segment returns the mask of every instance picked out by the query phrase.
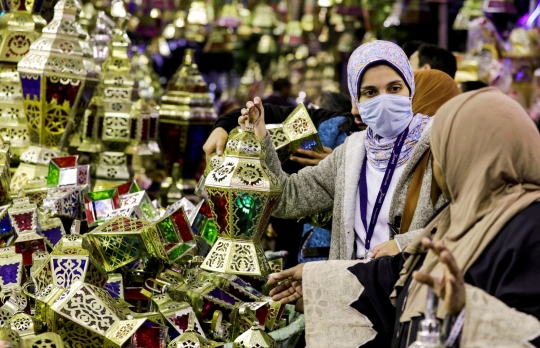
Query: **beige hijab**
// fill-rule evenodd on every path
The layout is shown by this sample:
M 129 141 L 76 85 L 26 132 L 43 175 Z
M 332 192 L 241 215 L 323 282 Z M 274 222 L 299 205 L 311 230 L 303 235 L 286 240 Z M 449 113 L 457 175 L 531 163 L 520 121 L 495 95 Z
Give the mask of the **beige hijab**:
M 431 148 L 436 162 L 442 169 L 450 194 L 451 203 L 423 232 L 423 236 L 431 236 L 435 240 L 442 240 L 452 253 L 464 273 L 470 268 L 509 220 L 532 203 L 540 199 L 540 136 L 537 129 L 522 107 L 516 102 L 498 90 L 490 87 L 456 96 L 440 108 L 435 117 L 431 133 Z M 424 312 L 427 293 L 427 287 L 412 280 L 406 305 L 400 320 L 406 322 Z M 414 256 L 425 251 L 418 238 L 404 251 L 409 256 L 396 286 L 403 286 L 419 258 Z M 443 274 L 443 268 L 434 254 L 429 251 L 420 270 L 440 278 Z M 439 306 L 438 316 L 443 319 L 446 314 L 444 306 Z

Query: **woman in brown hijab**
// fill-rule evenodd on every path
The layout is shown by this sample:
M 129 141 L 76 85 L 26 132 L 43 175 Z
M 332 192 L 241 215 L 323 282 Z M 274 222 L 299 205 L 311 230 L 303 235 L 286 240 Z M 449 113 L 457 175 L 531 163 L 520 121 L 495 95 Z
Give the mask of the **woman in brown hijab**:
M 447 74 L 441 71 L 431 69 L 433 70 L 423 70 L 414 72 L 414 79 L 416 86 L 416 91 L 412 101 L 413 113 L 420 113 L 429 116 L 434 116 L 438 109 L 449 100 L 460 94 L 459 88 L 453 79 Z
M 454 342 L 446 341 L 446 347 L 531 347 L 540 345 L 540 230 L 540 136 L 534 124 L 520 105 L 496 89 L 487 88 L 458 96 L 441 107 L 434 119 L 432 144 L 435 177 L 449 203 L 422 231 L 423 239 L 417 239 L 400 255 L 361 263 L 339 261 L 315 262 L 273 276 L 271 283 L 287 279 L 281 286 L 273 290 L 274 299 L 289 300 L 303 296 L 306 319 L 306 339 L 308 347 L 407 347 L 416 340 L 420 322 L 426 310 L 427 288 L 433 286 L 441 301 L 436 317 L 445 321 Z
M 398 233 L 393 239 L 374 247 L 374 257 L 381 257 L 397 254 L 416 238 L 423 226 L 412 222 L 415 214 L 431 215 L 446 202 L 442 196 L 440 190 L 432 178 L 431 167 L 431 154 L 429 146 L 430 138 L 430 131 L 426 130 L 422 138 L 417 145 L 424 148 L 417 157 L 411 159 L 395 190 L 390 213 L 391 228 Z M 449 100 L 460 94 L 459 89 L 453 79 L 447 74 L 441 71 L 432 69 L 419 71 L 414 73 L 414 78 L 417 89 L 412 101 L 413 112 L 433 116 L 441 106 Z M 432 209 L 426 212 L 427 207 Z

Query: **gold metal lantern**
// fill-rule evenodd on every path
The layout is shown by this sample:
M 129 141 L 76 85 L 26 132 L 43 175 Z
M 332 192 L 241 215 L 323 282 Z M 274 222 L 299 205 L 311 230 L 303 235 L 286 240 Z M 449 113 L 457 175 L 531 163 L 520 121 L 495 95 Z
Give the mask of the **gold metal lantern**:
M 168 172 L 172 172 L 174 164 L 178 163 L 180 168 L 179 182 L 174 184 L 178 184 L 183 191 L 194 192 L 198 178 L 196 177 L 198 165 L 202 159 L 204 154 L 202 146 L 211 132 L 216 117 L 206 85 L 199 72 L 194 60 L 194 53 L 193 49 L 187 49 L 182 64 L 179 69 L 169 82 L 167 87 L 167 91 L 162 98 L 162 104 L 160 108 L 159 131 L 162 144 L 166 144 L 163 151 Z
M 238 337 L 234 342 L 233 347 L 236 348 L 275 348 L 277 347 L 276 343 L 269 335 L 264 332 L 264 327 L 260 326 L 258 322 L 255 322 L 253 326 L 248 330 Z
M 205 270 L 231 274 L 248 275 L 266 275 L 270 273 L 270 268 L 260 244 L 260 239 L 266 227 L 269 217 L 281 194 L 282 185 L 277 176 L 269 170 L 264 162 L 266 155 L 261 143 L 252 130 L 248 129 L 231 138 L 227 144 L 223 164 L 209 173 L 205 185 L 210 205 L 219 236 L 201 267 Z
M 40 1 L 15 2 L 2 0 L 3 14 L 0 18 L 0 77 L 2 84 L 0 91 L 0 136 L 10 143 L 13 155 L 17 160 L 21 154 L 29 145 L 29 139 L 23 102 L 23 97 L 17 64 L 28 52 L 32 43 L 41 35 L 41 31 L 46 24 L 45 20 L 38 14 L 42 6 Z
M 21 164 L 14 175 L 13 182 L 20 182 L 19 177 L 26 176 L 28 181 L 36 176 L 46 176 L 48 161 L 53 157 L 60 157 L 60 151 L 66 146 L 73 125 L 77 123 L 76 114 L 82 114 L 78 108 L 84 108 L 88 105 L 98 81 L 98 74 L 93 60 L 81 42 L 85 34 L 76 19 L 81 10 L 81 6 L 78 0 L 60 0 L 55 7 L 55 17 L 43 30 L 42 36 L 31 45 L 28 54 L 17 64 L 21 81 L 31 147 L 21 155 Z M 12 191 L 19 189 L 12 186 Z

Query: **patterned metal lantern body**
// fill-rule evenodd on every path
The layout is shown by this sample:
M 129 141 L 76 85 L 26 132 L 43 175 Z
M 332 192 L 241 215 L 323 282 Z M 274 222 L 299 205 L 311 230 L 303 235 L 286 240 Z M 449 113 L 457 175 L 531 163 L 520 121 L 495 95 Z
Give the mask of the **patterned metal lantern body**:
M 269 305 L 268 309 L 262 306 L 255 313 L 257 320 L 270 330 L 274 329 L 274 324 L 279 321 L 285 307 L 278 301 L 274 301 L 270 298 L 265 296 L 251 286 L 251 285 L 235 275 L 228 275 L 217 273 L 212 273 L 200 272 L 198 279 L 199 282 L 207 281 L 211 282 L 228 293 L 231 294 L 245 302 L 265 302 Z
M 264 328 L 257 323 L 255 323 L 250 329 L 238 337 L 234 342 L 233 347 L 236 348 L 275 348 L 277 347 L 276 343 L 269 335 L 264 332 Z
M 186 191 L 194 191 L 196 184 L 198 167 L 203 157 L 202 146 L 212 129 L 216 116 L 212 106 L 212 102 L 206 88 L 206 84 L 202 78 L 194 61 L 194 50 L 188 49 L 185 54 L 183 63 L 168 84 L 167 92 L 163 95 L 160 110 L 159 130 L 161 142 L 168 145 L 163 149 L 168 173 L 171 173 L 174 164 L 179 162 L 181 170 L 179 182 Z
M 32 277 L 39 291 L 42 291 L 51 283 L 56 286 L 67 289 L 75 282 L 79 280 L 98 287 L 103 287 L 107 281 L 108 277 L 106 272 L 100 264 L 96 261 L 88 250 L 83 247 L 83 240 L 82 236 L 74 235 L 69 235 L 62 238 L 60 243 L 54 248 L 52 252 L 42 264 L 32 273 Z
M 270 273 L 270 268 L 260 244 L 260 239 L 265 229 L 271 213 L 281 194 L 281 184 L 277 176 L 270 171 L 264 162 L 265 154 L 260 142 L 252 131 L 244 131 L 231 138 L 227 144 L 224 161 L 221 166 L 211 171 L 207 178 L 205 183 L 210 205 L 219 236 L 205 260 L 201 268 L 205 270 L 230 274 L 249 275 L 265 275 Z
M 55 215 L 76 218 L 81 218 L 84 210 L 83 207 L 83 196 L 87 189 L 86 185 L 80 186 L 76 185 L 68 186 L 49 188 L 46 198 L 44 199 L 42 209 Z
M 55 16 L 51 23 L 44 28 L 42 36 L 31 45 L 29 53 L 19 62 L 18 67 L 23 91 L 25 112 L 27 117 L 30 140 L 30 148 L 21 155 L 21 161 L 33 165 L 46 166 L 52 157 L 59 157 L 59 151 L 66 146 L 72 125 L 77 124 L 76 114 L 82 115 L 81 110 L 88 105 L 98 81 L 98 74 L 92 57 L 88 55 L 87 47 L 79 41 L 84 38 L 84 33 L 77 21 L 77 16 L 81 8 L 78 0 L 60 0 L 55 7 Z M 14 180 L 23 173 L 29 174 L 25 166 L 20 166 L 14 176 Z M 33 175 L 41 175 L 39 169 Z
M 170 286 L 166 290 L 174 300 L 189 302 L 193 308 L 201 322 L 209 324 L 213 321 L 214 312 L 218 310 L 224 314 L 227 321 L 234 322 L 237 316 L 238 308 L 242 303 L 242 301 L 221 289 L 212 283 L 208 282 L 197 284 L 196 285 L 188 286 L 182 284 Z
M 185 332 L 188 328 L 189 317 L 191 313 L 194 313 L 193 308 L 188 303 L 175 301 L 167 294 L 159 294 L 151 297 L 152 302 L 156 309 L 166 320 L 169 327 L 169 334 L 171 339 L 174 339 Z M 196 332 L 205 337 L 204 332 L 196 317 L 195 319 L 194 328 Z
M 32 252 L 39 250 L 45 250 L 45 245 L 44 238 L 40 235 L 41 231 L 38 216 L 38 212 L 36 204 L 30 203 L 28 199 L 24 197 L 24 199 L 15 200 L 13 206 L 7 210 L 18 237 L 15 241 L 16 252 L 22 254 L 25 267 L 26 266 L 32 266 Z
M 143 99 L 140 99 L 133 104 L 131 111 L 130 127 L 129 144 L 126 149 L 126 153 L 141 156 L 153 154 L 149 146 L 151 126 L 151 120 L 158 121 L 154 114 L 158 111 L 149 103 Z
M 96 88 L 88 108 L 84 113 L 79 135 L 81 143 L 77 149 L 82 152 L 97 153 L 101 152 L 103 146 L 102 142 L 103 122 L 104 111 L 103 106 L 103 84 L 99 84 Z M 96 27 L 91 35 L 90 43 L 97 69 L 101 71 L 101 67 L 109 55 L 109 45 L 113 35 L 112 31 L 116 24 L 102 10 L 97 14 Z
M 150 199 L 145 191 L 140 191 L 140 192 L 129 194 L 123 195 L 121 198 L 121 204 L 122 208 L 126 208 L 133 207 L 135 212 L 136 212 L 137 218 L 145 219 L 149 221 L 155 221 L 159 217 L 158 213 L 150 200 Z
M 0 344 L 2 344 L 6 346 L 7 347 L 19 347 L 20 338 L 17 332 L 13 330 L 3 328 L 1 329 L 0 330 Z
M 14 289 L 17 289 L 21 287 L 23 279 L 23 259 L 21 254 L 16 253 L 14 247 L 0 249 L 0 280 L 1 294 L 8 293 Z
M 2 82 L 0 93 L 0 129 L 0 135 L 11 144 L 14 157 L 18 159 L 21 154 L 29 145 L 29 139 L 24 110 L 22 89 L 16 65 L 29 50 L 32 43 L 41 35 L 41 31 L 46 23 L 39 13 L 41 5 L 41 1 L 33 1 L 23 2 L 2 0 L 3 14 L 0 18 L 0 78 Z
M 115 299 L 124 299 L 124 284 L 122 275 L 118 273 L 111 273 L 113 274 L 108 274 L 108 278 L 106 283 L 104 289 L 108 291 L 111 296 Z
M 189 317 L 188 329 L 180 336 L 172 341 L 171 342 L 168 347 L 171 348 L 181 348 L 185 347 L 202 348 L 221 348 L 224 346 L 220 343 L 218 343 L 208 339 L 201 335 L 195 325 L 195 316 L 192 312 Z
M 307 110 L 303 104 L 300 104 L 287 118 L 282 124 L 272 125 L 268 125 L 267 129 L 271 137 L 274 146 L 282 163 L 286 162 L 292 154 L 296 153 L 298 149 L 310 150 L 322 153 L 324 152 L 322 145 L 318 136 L 317 130 L 311 119 Z
M 20 338 L 24 340 L 25 337 L 33 337 L 37 333 L 36 329 L 35 320 L 31 315 L 24 313 L 17 313 L 7 321 L 7 323 L 5 326 L 17 332 Z
M 110 272 L 141 258 L 145 252 L 156 258 L 163 260 L 167 260 L 167 255 L 163 243 L 155 226 L 143 220 L 132 219 L 125 217 L 116 217 L 97 228 L 91 232 L 85 235 L 90 244 L 94 247 L 96 258 L 98 258 L 107 272 Z
M 95 185 L 96 188 L 101 189 L 114 187 L 130 179 L 130 173 L 127 164 L 127 156 L 122 152 L 105 151 L 99 155 L 99 161 L 96 172 L 97 179 Z
M 59 218 L 48 218 L 40 222 L 41 235 L 43 236 L 46 243 L 50 248 L 54 248 L 57 243 L 65 236 L 64 228 L 62 222 Z
M 41 206 L 44 200 L 47 196 L 49 189 L 46 184 L 46 179 L 41 178 L 39 179 L 29 180 L 26 184 L 22 186 L 18 194 L 18 197 L 23 198 L 28 197 L 30 201 L 35 203 L 39 206 Z
M 126 144 L 129 142 L 130 128 L 130 113 L 136 95 L 135 81 L 130 71 L 131 67 L 128 55 L 128 50 L 131 42 L 125 31 L 116 27 L 113 31 L 113 36 L 109 46 L 109 55 L 103 64 L 102 69 L 102 76 L 103 100 L 104 114 L 102 140 L 106 142 L 122 143 Z
M 100 348 L 104 347 L 115 348 L 125 347 L 125 345 L 142 326 L 143 328 L 148 319 L 128 319 L 114 299 L 103 289 L 77 281 L 54 302 L 51 307 L 58 317 L 53 331 L 59 334 L 66 345 L 70 347 L 78 346 L 92 348 Z
M 50 333 L 45 333 L 38 335 L 34 337 L 22 338 L 24 346 L 28 347 L 37 348 L 64 348 L 64 344 L 61 337 L 57 334 L 48 332 Z

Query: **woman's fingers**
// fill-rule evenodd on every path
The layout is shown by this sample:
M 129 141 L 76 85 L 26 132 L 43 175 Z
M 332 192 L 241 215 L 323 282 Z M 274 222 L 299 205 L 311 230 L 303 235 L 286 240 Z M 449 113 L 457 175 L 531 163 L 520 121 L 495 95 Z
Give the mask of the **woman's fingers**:
M 294 302 L 301 298 L 301 296 L 297 293 L 295 293 L 285 298 L 280 300 L 280 301 L 282 304 L 286 304 Z M 276 301 L 275 299 L 272 300 Z
M 287 290 L 287 289 L 291 289 L 293 288 L 291 283 L 292 282 L 288 280 L 278 285 L 273 289 L 269 292 L 270 296 L 272 296 L 280 293 Z
M 422 272 L 416 271 L 414 272 L 413 273 L 413 278 L 420 283 L 423 284 L 427 285 L 431 287 L 435 287 L 435 283 L 436 283 L 435 279 L 428 274 Z
M 451 253 L 446 250 L 441 253 L 440 257 L 440 261 L 444 264 L 445 264 L 448 270 L 452 276 L 456 279 L 460 281 L 463 279 L 463 275 L 455 259 Z

